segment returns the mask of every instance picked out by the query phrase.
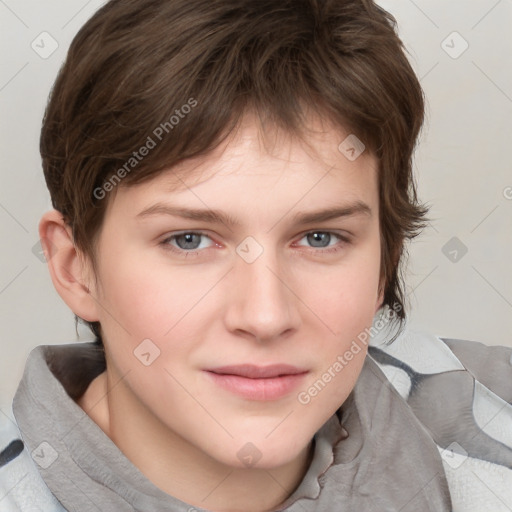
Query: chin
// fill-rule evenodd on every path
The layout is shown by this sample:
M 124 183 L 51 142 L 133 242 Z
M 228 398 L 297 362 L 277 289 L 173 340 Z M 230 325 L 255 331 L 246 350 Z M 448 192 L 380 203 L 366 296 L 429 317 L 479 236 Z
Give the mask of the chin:
M 214 456 L 218 461 L 231 467 L 242 469 L 260 469 L 271 470 L 288 464 L 301 455 L 301 453 L 309 444 L 314 434 L 308 437 L 306 436 L 300 438 L 280 435 L 276 432 L 266 439 L 260 435 L 251 438 L 247 437 L 243 439 L 239 438 L 232 443 L 228 448 L 219 446 L 219 453 Z

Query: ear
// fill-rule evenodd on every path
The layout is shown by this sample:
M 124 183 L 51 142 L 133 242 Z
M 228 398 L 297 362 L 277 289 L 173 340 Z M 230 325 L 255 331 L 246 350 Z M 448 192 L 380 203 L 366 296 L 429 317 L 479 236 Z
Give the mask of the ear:
M 97 303 L 89 289 L 92 273 L 89 265 L 85 258 L 81 258 L 74 244 L 71 228 L 65 222 L 61 213 L 55 210 L 51 210 L 43 215 L 39 224 L 39 235 L 49 270 L 51 278 L 56 290 L 64 301 L 74 313 L 83 319 L 90 322 L 99 320 Z

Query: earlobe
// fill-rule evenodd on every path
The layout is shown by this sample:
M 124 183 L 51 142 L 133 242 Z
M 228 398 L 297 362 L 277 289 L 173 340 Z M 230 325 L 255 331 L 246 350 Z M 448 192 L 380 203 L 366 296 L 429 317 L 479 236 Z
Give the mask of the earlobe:
M 51 210 L 43 215 L 39 224 L 39 235 L 46 259 L 51 278 L 57 292 L 74 313 L 83 319 L 90 322 L 99 320 L 96 302 L 93 297 L 94 290 L 90 290 L 90 285 L 86 276 L 88 275 L 84 260 L 80 256 L 74 244 L 71 229 L 65 222 L 61 213 L 55 210 Z

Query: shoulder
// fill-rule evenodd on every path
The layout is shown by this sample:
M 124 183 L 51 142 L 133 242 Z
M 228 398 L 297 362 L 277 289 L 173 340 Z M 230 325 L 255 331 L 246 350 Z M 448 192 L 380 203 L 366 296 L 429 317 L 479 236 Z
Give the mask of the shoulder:
M 432 375 L 461 370 L 467 372 L 469 376 L 487 388 L 508 403 L 512 403 L 512 347 L 494 346 L 474 341 L 441 337 L 428 332 L 405 329 L 392 344 L 388 344 L 384 341 L 384 337 L 378 337 L 370 344 L 369 353 L 387 374 L 395 380 L 400 373 L 412 378 L 412 384 L 418 384 L 420 379 L 419 375 Z M 406 392 L 401 388 L 402 397 Z
M 0 413 L 0 512 L 22 512 L 36 510 L 44 510 L 50 512 L 67 512 L 44 483 L 35 463 L 24 442 L 15 420 L 10 416 Z
M 512 381 L 511 348 L 487 345 L 467 340 L 442 338 L 426 332 L 406 330 L 391 344 L 382 343 L 382 339 L 369 348 L 369 353 L 430 435 L 438 448 L 449 485 L 454 507 L 458 510 L 512 510 Z
M 512 348 L 501 346 L 490 346 L 479 342 L 466 340 L 446 338 L 440 338 L 452 351 L 471 374 L 477 380 L 495 393 L 508 403 L 512 403 Z

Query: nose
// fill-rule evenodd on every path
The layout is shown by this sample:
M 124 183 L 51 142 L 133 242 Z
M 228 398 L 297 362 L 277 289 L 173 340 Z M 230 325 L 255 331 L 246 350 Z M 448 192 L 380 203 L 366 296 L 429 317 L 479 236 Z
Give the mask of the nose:
M 226 326 L 229 331 L 261 342 L 275 340 L 280 337 L 289 335 L 298 329 L 301 321 L 299 307 L 300 300 L 294 292 L 294 284 L 290 272 L 284 271 L 283 265 L 272 251 L 266 248 L 260 256 L 253 262 L 249 263 L 240 257 L 236 256 L 234 267 L 230 275 L 228 302 L 225 319 Z

